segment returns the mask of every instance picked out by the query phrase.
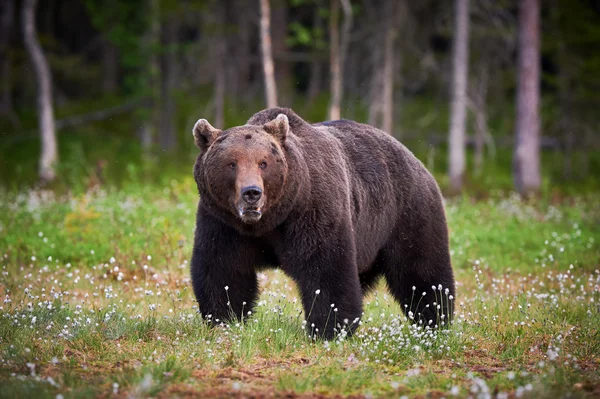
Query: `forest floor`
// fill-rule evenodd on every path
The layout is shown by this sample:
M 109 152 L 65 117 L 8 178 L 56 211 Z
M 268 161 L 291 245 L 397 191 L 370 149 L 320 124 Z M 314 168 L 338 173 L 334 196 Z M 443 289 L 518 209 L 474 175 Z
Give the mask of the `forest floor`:
M 190 284 L 189 267 L 197 198 L 193 181 L 188 180 L 161 188 L 129 187 L 127 191 L 101 191 L 57 197 L 48 191 L 29 191 L 18 194 L 0 193 L 0 397 L 229 397 L 468 397 L 600 397 L 600 203 L 594 195 L 545 201 L 524 202 L 508 194 L 477 201 L 464 197 L 447 201 L 453 261 L 457 282 L 455 322 L 449 329 L 436 331 L 418 328 L 408 323 L 383 285 L 365 299 L 365 315 L 354 337 L 329 341 L 310 341 L 302 327 L 303 316 L 296 287 L 283 273 L 275 271 L 259 274 L 262 293 L 255 314 L 245 323 L 210 329 L 198 317 Z

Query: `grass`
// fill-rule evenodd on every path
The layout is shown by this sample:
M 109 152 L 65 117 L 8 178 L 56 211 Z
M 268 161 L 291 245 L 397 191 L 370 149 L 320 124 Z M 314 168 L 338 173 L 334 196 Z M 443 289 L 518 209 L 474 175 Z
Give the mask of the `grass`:
M 190 177 L 165 183 L 162 187 L 137 185 L 120 190 L 111 189 L 59 195 L 49 191 L 2 192 L 0 199 L 0 397 L 178 397 L 199 395 L 205 397 L 264 395 L 290 396 L 459 397 L 587 397 L 600 396 L 600 205 L 595 193 L 527 202 L 510 195 L 496 195 L 476 201 L 466 197 L 447 201 L 453 262 L 457 279 L 456 317 L 452 327 L 441 331 L 418 328 L 408 323 L 382 283 L 365 301 L 365 316 L 355 336 L 326 342 L 307 339 L 297 288 L 282 272 L 272 271 L 260 275 L 262 294 L 255 314 L 245 323 L 208 329 L 197 315 L 188 273 L 197 197 Z

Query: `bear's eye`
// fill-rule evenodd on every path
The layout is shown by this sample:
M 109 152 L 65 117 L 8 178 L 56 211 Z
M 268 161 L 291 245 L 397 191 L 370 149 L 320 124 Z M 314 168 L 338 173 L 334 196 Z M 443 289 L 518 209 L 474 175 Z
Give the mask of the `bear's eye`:
M 236 168 L 236 163 L 234 162 L 232 162 L 228 164 L 229 168 L 234 169 Z
M 259 168 L 261 169 L 265 169 L 267 167 L 267 163 L 264 161 L 263 161 L 259 164 Z

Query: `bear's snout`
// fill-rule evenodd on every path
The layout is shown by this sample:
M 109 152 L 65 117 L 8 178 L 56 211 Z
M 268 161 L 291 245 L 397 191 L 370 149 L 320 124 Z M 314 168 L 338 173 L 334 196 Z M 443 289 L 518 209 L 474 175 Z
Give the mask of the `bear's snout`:
M 259 201 L 262 195 L 262 189 L 257 186 L 250 186 L 242 189 L 242 198 L 249 204 L 254 204 Z
M 262 216 L 262 207 L 264 204 L 264 197 L 262 188 L 255 184 L 243 187 L 240 191 L 241 199 L 238 203 L 238 214 L 242 221 L 247 224 L 253 224 L 258 222 Z

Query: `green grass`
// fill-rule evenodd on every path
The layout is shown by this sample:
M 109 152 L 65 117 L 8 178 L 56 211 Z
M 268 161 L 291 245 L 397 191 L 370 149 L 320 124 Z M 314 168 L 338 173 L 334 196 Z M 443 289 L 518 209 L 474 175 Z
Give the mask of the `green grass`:
M 523 202 L 512 195 L 494 195 L 486 199 L 457 198 L 447 201 L 453 262 L 457 279 L 456 317 L 452 328 L 440 331 L 425 330 L 409 325 L 383 284 L 365 300 L 365 315 L 355 336 L 327 342 L 310 340 L 306 335 L 296 286 L 281 272 L 271 271 L 260 275 L 262 294 L 254 315 L 245 323 L 209 329 L 197 315 L 188 275 L 197 197 L 191 176 L 156 186 L 132 185 L 124 189 L 64 194 L 41 191 L 2 192 L 0 210 L 0 397 L 165 396 L 298 395 L 398 397 L 402 395 L 444 397 L 492 394 L 535 397 L 587 397 L 600 395 L 600 205 L 595 194 Z

